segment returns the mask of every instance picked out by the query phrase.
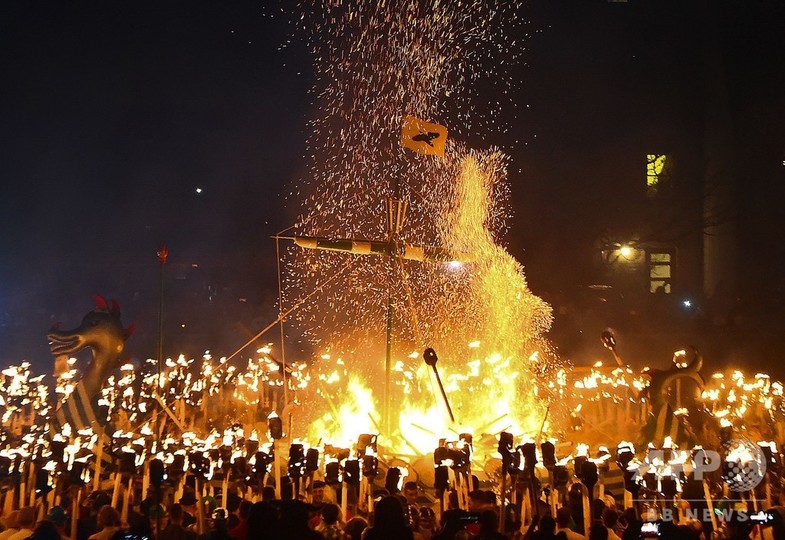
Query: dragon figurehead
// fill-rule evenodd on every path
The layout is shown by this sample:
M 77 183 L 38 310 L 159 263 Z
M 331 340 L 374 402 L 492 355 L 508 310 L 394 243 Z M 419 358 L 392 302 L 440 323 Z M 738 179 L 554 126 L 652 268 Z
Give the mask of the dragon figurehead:
M 116 301 L 112 300 L 109 304 L 104 297 L 97 295 L 93 297 L 96 303 L 95 309 L 86 314 L 78 327 L 67 331 L 62 330 L 56 325 L 50 329 L 48 336 L 51 352 L 56 356 L 75 354 L 87 347 L 91 348 L 92 360 L 83 372 L 82 380 L 89 395 L 93 395 L 100 391 L 102 385 L 114 369 L 118 367 L 120 356 L 123 351 L 125 342 L 133 331 L 133 324 L 124 329 L 121 321 L 120 308 Z

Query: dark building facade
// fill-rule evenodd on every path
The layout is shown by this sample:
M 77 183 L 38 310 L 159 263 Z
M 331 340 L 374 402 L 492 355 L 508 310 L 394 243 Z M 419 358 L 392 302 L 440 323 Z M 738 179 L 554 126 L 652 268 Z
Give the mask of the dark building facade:
M 700 345 L 715 361 L 763 366 L 782 351 L 785 250 L 778 239 L 785 230 L 785 212 L 779 210 L 785 190 L 785 62 L 785 5 L 777 2 L 642 1 L 598 2 L 555 2 L 535 13 L 550 25 L 533 49 L 532 84 L 543 83 L 542 95 L 564 103 L 562 110 L 547 117 L 531 114 L 539 136 L 526 154 L 543 163 L 530 166 L 530 176 L 558 175 L 562 188 L 545 194 L 571 216 L 558 225 L 564 259 L 545 261 L 529 254 L 527 267 L 533 284 L 542 283 L 556 310 L 555 339 L 564 343 L 563 352 L 582 362 L 602 353 L 594 334 L 604 326 L 617 328 L 635 364 L 667 361 L 667 353 L 684 344 Z M 557 80 L 551 62 L 567 63 Z M 559 42 L 546 35 L 558 27 Z M 539 265 L 556 265 L 539 274 Z M 556 149 L 560 143 L 571 150 Z

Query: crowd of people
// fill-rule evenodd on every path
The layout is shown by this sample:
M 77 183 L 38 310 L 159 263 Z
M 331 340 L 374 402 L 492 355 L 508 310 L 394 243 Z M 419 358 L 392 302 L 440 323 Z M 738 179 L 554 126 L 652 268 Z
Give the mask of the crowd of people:
M 722 539 L 738 540 L 765 539 L 785 539 L 782 523 L 785 512 L 785 488 L 780 494 L 778 504 L 767 513 L 778 518 L 764 527 L 751 520 L 736 506 L 732 512 L 722 512 L 717 529 L 712 530 L 706 521 L 673 518 L 647 521 L 650 517 L 633 508 L 622 508 L 611 494 L 593 500 L 590 507 L 591 519 L 584 521 L 583 506 L 570 503 L 569 499 L 554 512 L 550 504 L 541 499 L 526 527 L 520 527 L 520 506 L 509 504 L 502 508 L 495 491 L 475 489 L 468 494 L 468 510 L 459 509 L 457 493 L 451 492 L 446 499 L 430 499 L 415 482 L 407 482 L 400 493 L 391 494 L 385 490 L 377 490 L 372 511 L 362 505 L 349 506 L 344 516 L 331 487 L 316 480 L 306 497 L 276 498 L 275 488 L 265 486 L 260 500 L 253 502 L 233 493 L 226 498 L 226 508 L 218 508 L 216 499 L 208 496 L 198 501 L 192 490 L 186 490 L 177 502 L 166 505 L 156 503 L 154 495 L 143 500 L 140 504 L 127 507 L 127 519 L 122 519 L 109 494 L 100 490 L 91 492 L 79 505 L 76 516 L 67 495 L 44 513 L 41 508 L 25 507 L 0 516 L 0 540 L 371 540 L 627 540 L 651 537 L 677 540 Z M 442 512 L 442 501 L 450 501 Z

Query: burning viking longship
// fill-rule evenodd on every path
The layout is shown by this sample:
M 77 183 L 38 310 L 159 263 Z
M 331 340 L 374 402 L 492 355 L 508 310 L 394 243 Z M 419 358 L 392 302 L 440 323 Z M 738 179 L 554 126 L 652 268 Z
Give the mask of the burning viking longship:
M 134 328 L 123 328 L 118 304 L 96 296 L 96 308 L 87 314 L 79 326 L 67 332 L 56 327 L 48 333 L 52 351 L 59 359 L 90 347 L 91 359 L 79 377 L 73 370 L 61 374 L 57 408 L 28 422 L 27 433 L 34 423 L 47 426 L 51 434 L 91 431 L 109 448 L 111 436 L 117 434 L 132 440 L 146 432 L 153 439 L 183 439 L 216 440 L 231 432 L 237 439 L 263 439 L 268 430 L 268 417 L 292 412 L 283 399 L 282 388 L 285 380 L 296 403 L 299 399 L 297 392 L 306 393 L 313 378 L 325 382 L 317 368 L 301 364 L 287 366 L 286 378 L 282 375 L 283 365 L 272 356 L 269 347 L 258 350 L 258 359 L 250 359 L 245 370 L 205 356 L 200 367 L 192 360 L 166 359 L 164 373 L 133 374 L 133 364 L 121 361 L 124 345 Z M 591 368 L 588 373 L 581 368 L 563 368 L 538 382 L 547 391 L 565 401 L 568 415 L 554 405 L 552 416 L 544 420 L 540 436 L 594 444 L 613 444 L 614 437 L 636 440 L 638 445 L 672 443 L 687 447 L 706 440 L 723 425 L 740 421 L 756 430 L 759 437 L 777 439 L 784 434 L 778 417 L 783 411 L 782 385 L 760 374 L 750 384 L 738 372 L 727 378 L 716 374 L 706 381 L 699 374 L 704 361 L 696 350 L 688 362 L 685 351 L 678 352 L 668 370 L 648 370 L 637 376 L 628 368 Z M 389 442 L 385 450 L 403 455 L 427 454 L 442 434 L 437 434 L 420 448 L 413 441 Z M 692 386 L 679 387 L 681 396 L 675 401 L 676 382 L 685 378 L 692 381 Z M 489 446 L 495 445 L 496 434 L 479 430 L 476 440 L 489 436 Z M 326 402 L 322 406 L 340 416 L 335 403 Z M 351 440 L 325 440 L 313 442 L 349 444 Z M 17 417 L 5 413 L 3 429 L 8 432 L 8 420 Z M 14 401 L 7 397 L 3 398 L 8 408 Z M 152 437 L 155 422 L 160 431 Z M 416 430 L 427 430 L 411 421 Z M 356 438 L 361 432 L 356 430 L 349 437 Z
M 288 476 L 297 492 L 305 493 L 317 478 L 344 489 L 359 490 L 359 497 L 372 506 L 373 483 L 384 474 L 391 489 L 406 477 L 440 493 L 449 487 L 457 487 L 464 505 L 472 473 L 503 493 L 508 474 L 515 483 L 525 469 L 558 484 L 568 463 L 583 484 L 638 494 L 637 484 L 607 465 L 611 449 L 617 446 L 617 458 L 630 467 L 649 467 L 653 479 L 641 481 L 651 491 L 652 482 L 667 484 L 674 470 L 681 466 L 695 441 L 716 449 L 733 437 L 732 423 L 752 437 L 783 442 L 783 386 L 760 373 L 749 379 L 739 372 L 713 375 L 705 380 L 699 374 L 704 359 L 697 353 L 678 352 L 670 369 L 635 375 L 629 367 L 560 368 L 555 372 L 544 371 L 537 383 L 555 397 L 552 413 L 536 432 L 461 430 L 454 439 L 447 430 L 428 442 L 405 440 L 383 446 L 378 435 L 354 431 L 356 443 L 328 439 L 296 439 L 286 415 L 300 413 L 278 398 L 285 379 L 294 403 L 315 378 L 328 385 L 316 365 L 293 364 L 284 375 L 267 347 L 243 369 L 205 356 L 200 364 L 180 358 L 166 360 L 162 373 L 135 374 L 132 363 L 120 361 L 130 330 L 121 325 L 119 305 L 97 297 L 95 307 L 73 331 L 51 330 L 49 337 L 54 355 L 72 355 L 89 346 L 93 354 L 81 377 L 73 369 L 60 374 L 59 406 L 36 415 L 24 407 L 40 397 L 42 387 L 29 385 L 29 372 L 12 368 L 3 371 L 0 393 L 5 406 L 0 454 L 0 484 L 5 490 L 4 506 L 12 508 L 45 500 L 50 507 L 68 486 L 92 482 L 93 490 L 113 483 L 113 498 L 132 489 L 138 474 L 143 494 L 154 488 L 177 500 L 191 481 L 197 493 L 215 492 L 225 499 L 234 492 L 257 498 L 263 485 L 283 486 L 281 479 Z M 772 469 L 778 466 L 776 444 L 761 442 Z M 656 457 L 664 447 L 672 458 L 667 463 Z M 322 403 L 340 417 L 339 404 Z M 693 393 L 686 384 L 676 393 L 676 383 L 691 380 Z M 523 444 L 515 448 L 510 441 L 523 434 Z M 558 401 L 571 413 L 559 413 Z M 433 426 L 408 426 L 423 431 Z M 636 444 L 622 442 L 627 434 Z M 490 416 L 485 427 L 499 420 Z M 454 394 L 448 383 L 444 394 Z M 533 450 L 542 441 L 542 452 Z

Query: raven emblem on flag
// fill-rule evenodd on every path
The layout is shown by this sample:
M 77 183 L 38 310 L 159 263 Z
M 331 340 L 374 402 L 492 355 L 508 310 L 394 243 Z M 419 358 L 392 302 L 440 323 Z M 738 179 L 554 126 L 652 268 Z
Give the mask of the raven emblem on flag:
M 436 155 L 442 157 L 444 156 L 447 136 L 447 128 L 439 124 L 426 122 L 413 116 L 406 116 L 403 121 L 401 132 L 401 145 L 421 155 Z

